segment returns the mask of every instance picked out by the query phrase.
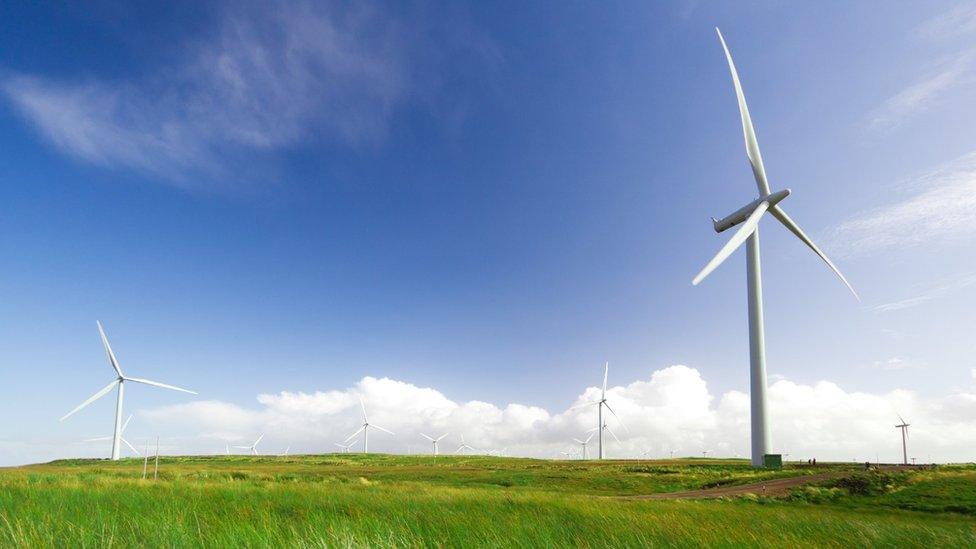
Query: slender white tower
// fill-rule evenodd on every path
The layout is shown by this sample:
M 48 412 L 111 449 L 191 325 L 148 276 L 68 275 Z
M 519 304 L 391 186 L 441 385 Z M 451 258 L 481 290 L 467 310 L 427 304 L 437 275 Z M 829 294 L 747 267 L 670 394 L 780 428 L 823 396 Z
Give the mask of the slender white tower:
M 769 418 L 766 393 L 767 383 L 763 313 L 762 283 L 758 223 L 767 211 L 781 223 L 823 260 L 832 271 L 839 277 L 857 298 L 856 292 L 836 267 L 778 204 L 792 193 L 789 189 L 771 192 L 768 182 L 755 132 L 736 69 L 728 48 L 720 31 L 716 28 L 731 73 L 741 118 L 746 151 L 759 192 L 759 197 L 721 220 L 713 219 L 714 230 L 719 233 L 741 224 L 734 235 L 707 265 L 693 278 L 693 284 L 697 285 L 745 242 L 747 250 L 747 288 L 750 355 L 751 434 L 751 462 L 754 467 L 762 467 L 764 459 L 770 448 Z

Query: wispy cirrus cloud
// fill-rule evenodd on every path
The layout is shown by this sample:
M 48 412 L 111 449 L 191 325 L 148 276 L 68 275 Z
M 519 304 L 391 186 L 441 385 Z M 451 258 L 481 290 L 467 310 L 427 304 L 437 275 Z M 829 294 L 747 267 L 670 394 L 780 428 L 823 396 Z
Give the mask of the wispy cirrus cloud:
M 918 36 L 928 39 L 942 39 L 953 38 L 976 32 L 976 6 L 970 2 L 966 2 L 934 17 L 922 23 L 915 31 Z
M 876 312 L 889 312 L 912 308 L 932 301 L 943 297 L 953 292 L 976 284 L 976 274 L 969 274 L 964 276 L 958 277 L 938 283 L 922 290 L 914 296 L 895 301 L 885 303 L 872 307 L 872 310 Z
M 308 136 L 323 137 L 354 145 L 376 141 L 384 136 L 392 111 L 408 95 L 402 32 L 396 22 L 362 5 L 351 8 L 307 2 L 281 2 L 227 14 L 211 39 L 189 50 L 179 65 L 163 68 L 148 77 L 123 82 L 94 79 L 83 82 L 68 82 L 32 75 L 13 75 L 0 84 L 4 95 L 43 136 L 64 152 L 96 165 L 134 170 L 181 185 L 198 186 L 200 179 L 219 178 L 230 170 L 226 155 L 245 155 L 276 150 L 293 145 Z
M 916 193 L 902 200 L 864 213 L 842 223 L 827 232 L 827 238 L 836 254 L 848 257 L 866 255 L 894 248 L 904 249 L 924 245 L 969 241 L 976 237 L 976 224 L 973 219 L 976 208 L 976 151 L 915 178 L 908 186 Z
M 867 130 L 873 132 L 884 132 L 892 130 L 911 119 L 920 115 L 939 104 L 948 91 L 971 80 L 974 57 L 971 51 L 957 56 L 940 69 L 911 84 L 887 99 L 868 115 Z

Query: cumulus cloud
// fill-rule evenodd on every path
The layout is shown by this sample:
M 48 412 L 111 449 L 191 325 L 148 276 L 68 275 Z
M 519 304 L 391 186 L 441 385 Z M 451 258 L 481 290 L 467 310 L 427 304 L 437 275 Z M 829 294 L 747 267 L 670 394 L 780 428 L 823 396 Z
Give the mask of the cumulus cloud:
M 389 452 L 428 452 L 430 446 L 419 434 L 451 433 L 441 444 L 442 451 L 453 452 L 462 437 L 481 452 L 496 451 L 510 455 L 557 457 L 572 447 L 572 437 L 584 438 L 597 424 L 596 406 L 586 405 L 599 397 L 599 387 L 588 387 L 564 410 L 555 414 L 537 406 L 513 403 L 501 406 L 481 401 L 455 402 L 437 390 L 387 378 L 365 377 L 350 388 L 310 393 L 283 392 L 258 395 L 255 408 L 207 400 L 141 411 L 138 416 L 154 430 L 187 434 L 172 441 L 171 452 L 215 453 L 226 444 L 248 444 L 264 432 L 263 452 L 274 453 L 290 445 L 293 452 L 325 452 L 359 428 L 361 422 L 360 397 L 366 403 L 370 421 L 394 432 L 395 436 L 375 431 L 370 438 L 370 450 Z M 851 392 L 827 380 L 808 385 L 782 379 L 771 384 L 768 391 L 774 449 L 797 459 L 808 458 L 853 460 L 898 459 L 901 444 L 894 427 L 899 413 L 912 423 L 913 449 L 920 460 L 971 460 L 976 446 L 976 394 L 963 392 L 928 400 L 911 391 L 895 390 L 884 393 Z M 608 423 L 621 442 L 606 438 L 606 452 L 609 457 L 666 456 L 673 450 L 678 455 L 698 455 L 705 449 L 712 455 L 749 455 L 749 396 L 741 391 L 728 391 L 716 399 L 698 370 L 680 364 L 652 372 L 650 378 L 608 388 L 607 398 L 617 416 L 609 416 Z
M 894 248 L 904 249 L 918 246 L 970 241 L 976 236 L 976 225 L 973 221 L 973 213 L 976 209 L 976 153 L 971 153 L 917 177 L 907 185 L 915 194 L 904 199 L 862 214 L 843 222 L 828 232 L 828 239 L 836 255 L 849 256 L 867 255 Z

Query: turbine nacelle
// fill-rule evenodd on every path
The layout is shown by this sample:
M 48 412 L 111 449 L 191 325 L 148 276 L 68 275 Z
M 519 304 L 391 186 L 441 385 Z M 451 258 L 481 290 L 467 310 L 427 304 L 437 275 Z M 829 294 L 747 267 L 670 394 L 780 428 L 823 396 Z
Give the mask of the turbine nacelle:
M 766 202 L 769 207 L 774 206 L 783 200 L 791 194 L 791 189 L 786 189 L 768 194 L 753 201 L 720 220 L 712 218 L 715 231 L 720 233 L 746 221 L 762 202 Z

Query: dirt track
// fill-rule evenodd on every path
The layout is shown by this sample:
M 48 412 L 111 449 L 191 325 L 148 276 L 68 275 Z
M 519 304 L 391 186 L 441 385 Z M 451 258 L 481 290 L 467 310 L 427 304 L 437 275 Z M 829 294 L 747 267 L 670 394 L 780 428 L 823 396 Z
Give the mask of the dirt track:
M 732 486 L 725 486 L 707 489 L 633 496 L 628 496 L 633 499 L 702 499 L 728 497 L 733 497 L 748 494 L 771 496 L 781 496 L 787 494 L 791 489 L 805 484 L 849 476 L 854 472 L 850 471 L 833 471 L 823 473 L 776 479 L 755 483 Z M 880 470 L 905 470 L 905 466 L 883 466 Z

